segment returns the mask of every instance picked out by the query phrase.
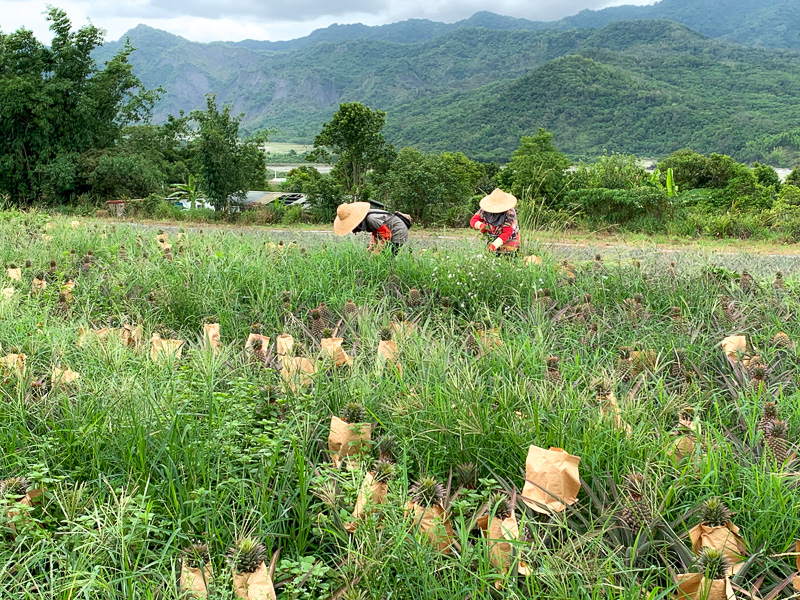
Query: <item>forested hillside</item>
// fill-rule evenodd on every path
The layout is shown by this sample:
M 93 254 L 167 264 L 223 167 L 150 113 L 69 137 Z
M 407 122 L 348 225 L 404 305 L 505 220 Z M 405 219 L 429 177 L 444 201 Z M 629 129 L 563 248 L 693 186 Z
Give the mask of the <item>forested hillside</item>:
M 157 119 L 203 105 L 205 93 L 215 92 L 221 102 L 233 104 L 234 111 L 244 113 L 246 128 L 270 127 L 279 130 L 274 139 L 309 142 L 342 101 L 359 101 L 388 112 L 389 139 L 398 146 L 410 144 L 430 150 L 455 149 L 479 158 L 506 158 L 521 136 L 541 126 L 555 131 L 557 144 L 574 155 L 593 154 L 604 149 L 660 155 L 690 144 L 700 150 L 730 153 L 744 160 L 764 159 L 774 149 L 753 142 L 791 130 L 800 119 L 800 102 L 792 91 L 800 87 L 800 55 L 794 52 L 752 49 L 707 38 L 683 26 L 663 21 L 633 21 L 612 24 L 602 28 L 559 31 L 460 29 L 423 43 L 404 44 L 375 40 L 356 40 L 317 44 L 294 51 L 266 51 L 219 43 L 202 45 L 142 25 L 129 33 L 136 50 L 131 57 L 135 71 L 147 87 L 163 86 L 167 92 L 155 111 Z M 102 53 L 117 51 L 118 44 L 106 44 Z

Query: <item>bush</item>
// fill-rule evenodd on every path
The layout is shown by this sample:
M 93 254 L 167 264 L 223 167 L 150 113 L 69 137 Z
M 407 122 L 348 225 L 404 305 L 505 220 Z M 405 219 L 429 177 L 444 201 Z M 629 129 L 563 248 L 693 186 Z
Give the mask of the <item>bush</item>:
M 165 175 L 154 162 L 142 155 L 114 154 L 102 154 L 97 160 L 95 166 L 88 175 L 87 182 L 95 194 L 104 199 L 117 199 L 122 197 L 137 198 L 143 198 L 160 190 L 165 180 Z
M 625 189 L 631 189 L 642 186 L 647 179 L 646 171 L 638 166 L 635 156 L 615 153 L 609 155 L 605 154 L 599 158 L 598 162 L 593 164 L 582 164 L 574 174 L 570 185 L 573 189 L 590 188 Z
M 619 224 L 625 224 L 644 217 L 660 219 L 672 212 L 672 203 L 665 191 L 650 187 L 644 187 L 627 190 L 598 188 L 573 190 L 567 194 L 567 202 L 574 205 L 583 215 L 591 221 Z

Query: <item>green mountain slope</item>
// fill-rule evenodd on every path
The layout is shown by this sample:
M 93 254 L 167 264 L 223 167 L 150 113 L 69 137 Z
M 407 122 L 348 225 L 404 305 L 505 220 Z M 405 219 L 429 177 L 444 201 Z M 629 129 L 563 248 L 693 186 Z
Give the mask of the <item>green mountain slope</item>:
M 157 117 L 204 106 L 204 94 L 211 92 L 246 116 L 244 126 L 278 128 L 278 139 L 309 141 L 343 101 L 359 101 L 387 111 L 391 141 L 433 149 L 457 149 L 482 157 L 506 158 L 521 136 L 542 125 L 554 130 L 561 145 L 576 154 L 603 149 L 661 154 L 690 142 L 700 148 L 735 153 L 745 145 L 747 136 L 764 137 L 792 128 L 800 115 L 793 91 L 800 83 L 800 55 L 792 52 L 758 50 L 711 40 L 683 26 L 663 21 L 616 22 L 603 28 L 559 31 L 460 29 L 419 44 L 401 44 L 369 39 L 317 44 L 294 51 L 263 51 L 225 44 L 198 44 L 143 26 L 132 31 L 134 69 L 148 87 L 163 86 L 168 92 L 158 107 Z M 105 57 L 118 48 L 111 44 L 102 49 Z

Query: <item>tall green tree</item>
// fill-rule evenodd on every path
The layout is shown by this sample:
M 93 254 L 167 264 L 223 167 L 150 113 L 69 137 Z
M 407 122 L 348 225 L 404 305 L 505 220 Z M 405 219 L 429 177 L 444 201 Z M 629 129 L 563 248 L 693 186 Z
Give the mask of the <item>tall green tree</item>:
M 358 102 L 342 103 L 329 122 L 325 123 L 314 141 L 314 150 L 308 154 L 307 160 L 317 160 L 336 165 L 331 172 L 354 202 L 362 199 L 368 171 L 385 172 L 396 155 L 392 146 L 387 144 L 382 132 L 386 119 L 386 113 L 378 110 L 374 110 Z
M 242 116 L 232 116 L 230 104 L 219 110 L 215 96 L 211 93 L 207 98 L 207 107 L 205 111 L 193 111 L 191 116 L 198 126 L 197 134 L 192 144 L 195 152 L 195 159 L 203 179 L 202 188 L 208 200 L 217 210 L 228 211 L 232 202 L 244 199 L 248 190 L 266 186 L 266 157 L 258 146 L 267 140 L 267 132 L 262 132 L 254 137 L 246 140 L 241 140 L 239 136 L 239 127 Z
M 29 30 L 23 28 L 8 34 L 0 33 L 0 140 L 0 192 L 9 195 L 14 202 L 29 203 L 37 199 L 64 201 L 76 192 L 79 184 L 78 167 L 82 153 L 95 149 L 113 147 L 118 140 L 124 126 L 148 118 L 159 91 L 146 91 L 133 73 L 128 59 L 134 49 L 129 43 L 100 69 L 91 53 L 103 43 L 103 32 L 92 24 L 74 31 L 65 11 L 50 6 L 48 13 L 53 39 L 49 48 L 38 41 Z
M 509 163 L 496 177 L 500 187 L 520 198 L 527 196 L 542 198 L 551 206 L 559 204 L 566 192 L 568 178 L 566 172 L 571 163 L 568 157 L 557 149 L 553 143 L 553 134 L 540 127 L 535 136 L 521 137 L 519 147 L 515 150 Z

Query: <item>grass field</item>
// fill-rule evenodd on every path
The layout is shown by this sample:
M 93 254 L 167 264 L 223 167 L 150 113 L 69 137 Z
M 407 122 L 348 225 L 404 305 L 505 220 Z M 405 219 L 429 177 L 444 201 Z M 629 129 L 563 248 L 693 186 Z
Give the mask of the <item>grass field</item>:
M 170 251 L 163 252 L 153 230 L 6 211 L 0 215 L 0 257 L 7 272 L 0 297 L 1 383 L 0 426 L 0 599 L 163 599 L 192 597 L 181 589 L 181 567 L 210 561 L 209 599 L 235 598 L 228 548 L 247 535 L 265 546 L 247 554 L 271 573 L 277 599 L 657 599 L 674 597 L 676 575 L 696 570 L 699 545 L 720 539 L 709 533 L 693 548 L 692 537 L 702 521 L 740 555 L 730 583 L 738 598 L 790 598 L 795 574 L 794 540 L 800 536 L 800 499 L 794 454 L 800 407 L 797 390 L 800 281 L 787 271 L 782 289 L 773 288 L 773 274 L 750 256 L 755 279 L 685 258 L 669 272 L 664 260 L 576 260 L 567 266 L 545 253 L 541 267 L 482 255 L 477 244 L 442 245 L 391 256 L 368 256 L 360 239 L 277 245 L 266 234 L 220 230 L 169 232 Z M 338 336 L 353 364 L 339 367 L 322 353 L 321 336 Z M 333 416 L 363 423 L 339 448 L 330 446 Z M 151 335 L 184 340 L 179 359 L 151 353 Z M 358 518 L 352 517 L 369 472 L 385 478 Z M 701 503 L 719 496 L 733 513 L 712 523 Z M 719 343 L 731 335 L 745 335 L 748 347 L 728 358 Z M 279 357 L 278 334 L 293 335 L 294 348 Z M 314 375 L 290 374 L 302 357 L 315 366 Z M 219 323 L 220 341 L 204 341 L 204 325 Z M 260 332 L 271 341 L 245 349 L 250 332 Z M 196 543 L 207 544 L 200 561 L 185 550 Z M 776 402 L 779 416 L 763 418 L 766 403 Z M 727 518 L 740 528 L 741 542 L 729 533 Z M 238 571 L 244 563 L 242 551 L 232 553 Z M 354 452 L 335 469 L 333 459 Z

